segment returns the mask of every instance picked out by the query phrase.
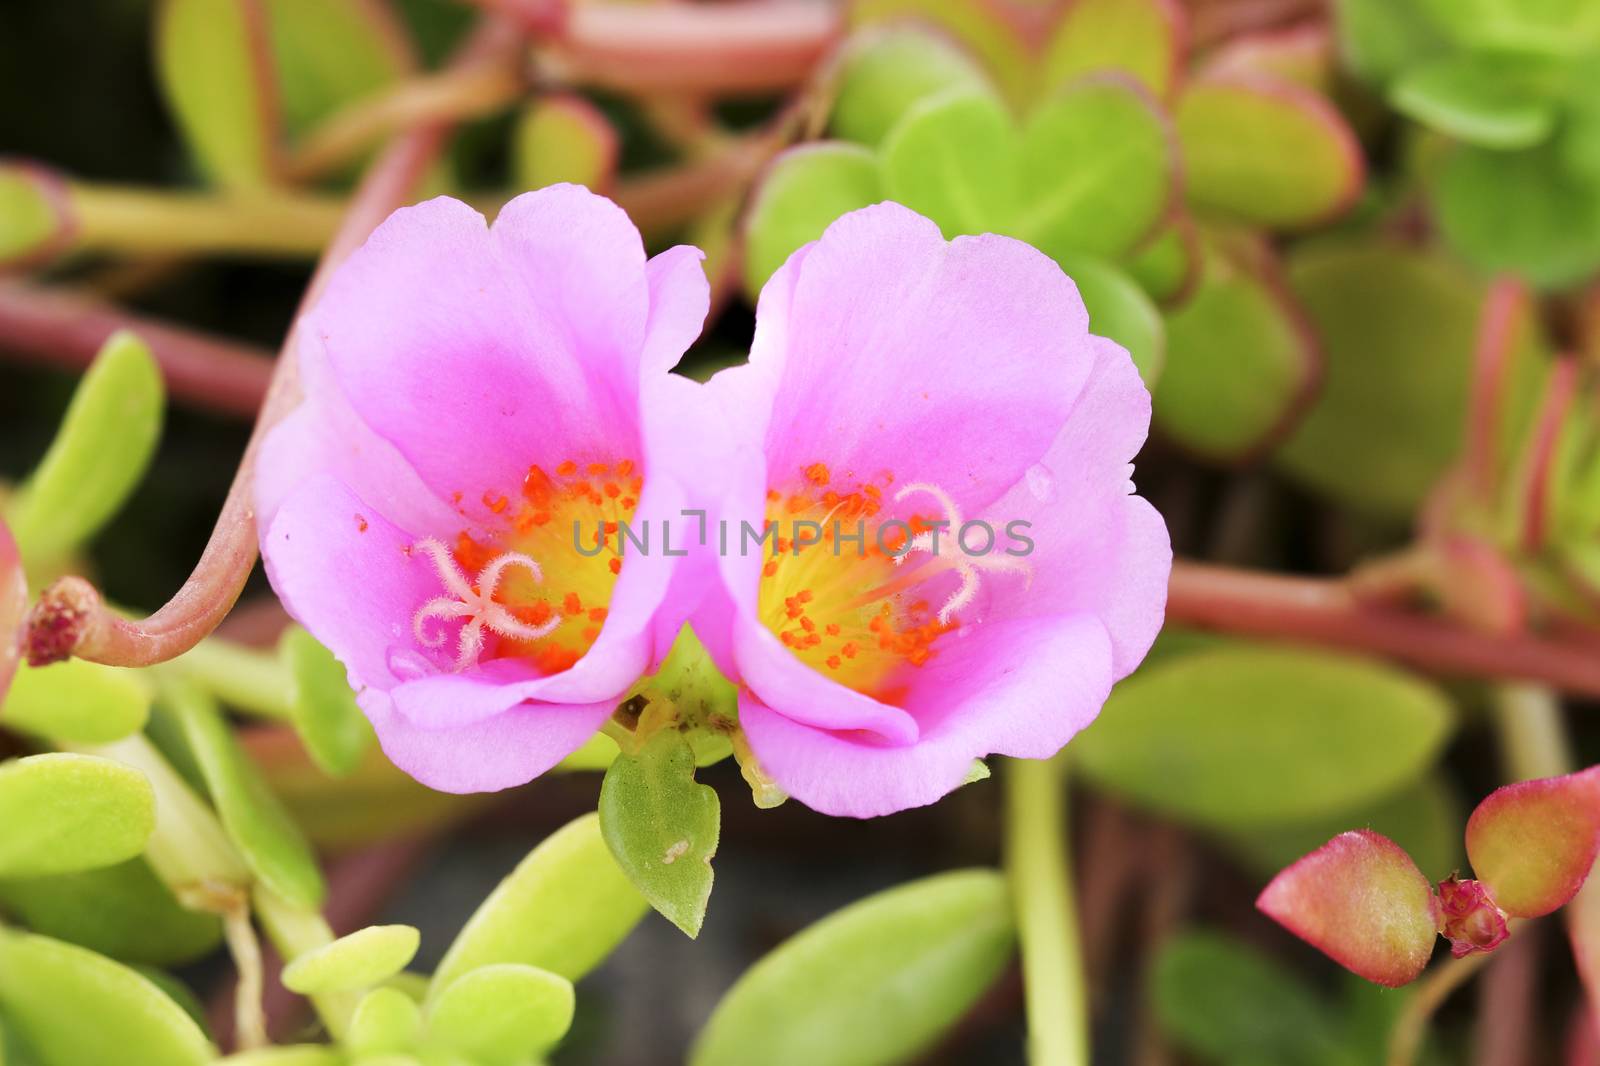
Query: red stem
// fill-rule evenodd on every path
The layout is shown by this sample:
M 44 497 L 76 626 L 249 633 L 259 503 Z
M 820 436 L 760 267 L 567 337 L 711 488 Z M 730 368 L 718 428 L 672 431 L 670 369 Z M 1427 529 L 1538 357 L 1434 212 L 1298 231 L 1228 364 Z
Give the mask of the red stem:
M 40 665 L 73 656 L 117 666 L 148 666 L 170 660 L 188 650 L 215 629 L 235 603 L 256 560 L 258 548 L 252 486 L 253 463 L 264 434 L 291 410 L 300 400 L 292 329 L 280 357 L 257 423 L 211 537 L 193 573 L 171 600 L 146 619 L 127 621 L 106 608 L 92 584 L 80 577 L 65 577 L 47 589 L 29 616 L 25 647 L 30 662 Z M 449 128 L 444 124 L 427 124 L 399 134 L 367 171 L 339 230 L 327 248 L 302 301 L 302 310 L 316 301 L 334 269 L 396 208 L 404 204 L 442 149 Z M 502 23 L 487 22 L 452 60 L 452 67 L 479 62 L 487 51 L 520 47 L 520 38 Z
M 149 345 L 171 394 L 226 414 L 255 415 L 273 374 L 272 354 L 221 338 L 127 313 L 114 307 L 62 290 L 16 282 L 0 282 L 0 349 L 24 356 L 36 363 L 78 370 L 88 367 L 107 338 L 120 329 L 131 330 Z
M 1167 621 L 1231 633 L 1319 644 L 1387 657 L 1436 674 L 1540 681 L 1567 692 L 1600 697 L 1600 659 L 1593 646 L 1573 640 L 1545 638 L 1529 633 L 1493 634 L 1469 629 L 1437 617 L 1398 608 L 1362 603 L 1344 581 L 1276 575 L 1181 561 L 1174 565 L 1167 607 Z

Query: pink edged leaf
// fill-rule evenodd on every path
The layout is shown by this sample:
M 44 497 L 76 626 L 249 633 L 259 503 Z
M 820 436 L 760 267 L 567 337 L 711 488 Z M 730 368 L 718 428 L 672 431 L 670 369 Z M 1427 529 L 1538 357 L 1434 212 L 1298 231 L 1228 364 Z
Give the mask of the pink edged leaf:
M 1400 987 L 1415 979 L 1428 963 L 1437 935 L 1436 903 L 1429 883 L 1405 850 L 1381 834 L 1368 830 L 1344 832 L 1279 873 L 1256 900 L 1258 909 L 1357 975 L 1389 987 Z
M 0 701 L 2 701 L 20 658 L 22 623 L 27 609 L 27 587 L 18 547 L 4 520 L 0 518 Z
M 1508 785 L 1489 795 L 1470 816 L 1466 831 L 1466 848 L 1473 870 L 1502 910 L 1514 916 L 1529 918 L 1545 915 L 1569 902 L 1584 884 L 1600 847 L 1600 765 L 1575 774 Z

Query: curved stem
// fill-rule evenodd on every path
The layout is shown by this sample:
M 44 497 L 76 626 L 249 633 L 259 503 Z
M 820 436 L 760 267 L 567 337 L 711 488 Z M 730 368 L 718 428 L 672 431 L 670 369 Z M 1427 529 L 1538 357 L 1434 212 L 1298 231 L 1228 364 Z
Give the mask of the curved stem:
M 1386 1066 L 1411 1066 L 1416 1062 L 1433 1016 L 1446 1000 L 1488 963 L 1498 956 L 1491 954 L 1475 954 L 1452 959 L 1428 973 L 1416 986 L 1411 998 L 1406 1002 L 1391 1031 Z
M 1060 760 L 1008 760 L 1006 779 L 1006 861 L 1021 946 L 1028 1031 L 1028 1060 L 1032 1066 L 1087 1066 L 1089 1059 L 1088 1013 L 1078 923 L 1063 813 L 1065 806 L 1063 765 Z
M 338 197 L 322 194 L 263 191 L 246 195 L 186 192 L 73 182 L 68 184 L 68 200 L 73 226 L 70 249 L 131 254 L 192 254 L 241 253 L 296 258 L 315 257 L 338 227 L 345 208 Z
M 247 898 L 241 895 L 237 905 L 228 909 L 222 916 L 224 935 L 237 972 L 238 980 L 235 992 L 235 1043 L 238 1048 L 248 1050 L 265 1047 L 268 1043 L 265 1012 L 263 1007 L 264 977 L 261 948 L 251 921 L 251 913 Z
M 31 663 L 42 664 L 73 656 L 118 666 L 146 666 L 170 660 L 195 646 L 218 625 L 238 599 L 258 553 L 252 482 L 254 459 L 266 432 L 299 403 L 300 395 L 291 329 L 250 440 L 211 537 L 192 575 L 170 601 L 146 619 L 129 622 L 107 609 L 95 587 L 80 577 L 67 577 L 48 588 L 29 616 L 26 650 Z M 302 310 L 315 302 L 336 267 L 396 208 L 406 202 L 443 147 L 448 127 L 432 124 L 408 131 L 396 139 L 367 172 L 302 301 Z M 518 39 L 499 23 L 488 23 L 466 44 L 453 63 L 463 65 L 479 62 L 483 52 L 518 47 Z

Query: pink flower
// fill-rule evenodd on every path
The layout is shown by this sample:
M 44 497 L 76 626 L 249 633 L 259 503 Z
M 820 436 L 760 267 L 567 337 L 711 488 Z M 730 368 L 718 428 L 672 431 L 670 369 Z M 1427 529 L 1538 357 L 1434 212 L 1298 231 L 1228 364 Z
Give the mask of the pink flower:
M 469 206 L 444 197 L 395 213 L 337 273 L 324 297 L 296 328 L 304 403 L 266 439 L 257 466 L 257 500 L 267 574 L 292 615 L 340 657 L 390 759 L 424 783 L 448 791 L 492 790 L 526 782 L 584 743 L 659 654 L 676 626 L 663 612 L 678 559 L 660 552 L 616 555 L 615 526 L 601 525 L 609 548 L 590 557 L 574 549 L 574 522 L 592 537 L 599 523 L 657 524 L 681 511 L 685 492 L 667 470 L 674 434 L 663 418 L 673 391 L 694 386 L 667 373 L 701 330 L 709 297 L 698 250 L 678 246 L 647 261 L 639 235 L 619 207 L 578 187 L 556 185 L 508 203 L 491 229 Z
M 1163 521 L 1131 488 L 1129 463 L 1147 436 L 1151 400 L 1125 351 L 1091 333 L 1077 289 L 1052 260 L 1022 242 L 992 235 L 944 241 L 933 222 L 887 202 L 844 216 L 779 270 L 761 292 L 751 364 L 717 374 L 707 387 L 728 435 L 717 479 L 696 486 L 734 543 L 715 559 L 717 588 L 697 611 L 693 625 L 724 672 L 741 683 L 740 723 L 764 770 L 795 798 L 825 813 L 868 817 L 933 802 L 962 783 L 975 758 L 994 753 L 1035 758 L 1051 756 L 1096 716 L 1112 684 L 1140 662 L 1162 622 L 1172 551 Z M 738 550 L 742 522 L 759 531 L 765 519 L 777 522 L 782 552 Z M 816 521 L 827 538 L 815 544 L 795 520 Z M 930 524 L 950 522 L 935 545 Z

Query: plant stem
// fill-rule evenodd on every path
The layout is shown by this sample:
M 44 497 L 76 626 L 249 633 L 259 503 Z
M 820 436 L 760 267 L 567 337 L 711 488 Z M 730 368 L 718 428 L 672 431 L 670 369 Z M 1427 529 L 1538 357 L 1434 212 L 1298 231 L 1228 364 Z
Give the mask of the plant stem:
M 1395 1022 L 1390 1034 L 1387 1062 L 1388 1066 L 1411 1066 L 1416 1062 L 1433 1015 L 1448 998 L 1496 956 L 1491 954 L 1481 953 L 1452 959 L 1435 968 L 1419 981 Z
M 176 397 L 229 414 L 254 416 L 266 392 L 273 370 L 272 354 L 238 343 L 121 311 L 115 307 L 60 289 L 15 282 L 0 282 L 0 349 L 48 365 L 80 370 L 88 367 L 111 334 L 123 329 L 131 330 L 149 345 L 169 391 Z
M 224 935 L 238 976 L 235 998 L 235 1043 L 238 1048 L 247 1050 L 265 1047 L 268 1043 L 265 1014 L 263 1009 L 264 975 L 260 945 L 252 925 L 248 903 L 242 897 L 238 904 L 223 914 Z
M 332 942 L 335 937 L 332 929 L 319 911 L 301 908 L 284 900 L 264 885 L 257 884 L 253 895 L 255 911 L 276 948 L 285 961 L 292 961 L 299 956 Z M 346 1033 L 360 994 L 359 990 L 318 993 L 309 997 L 330 1034 L 340 1040 Z
M 345 208 L 341 198 L 319 194 L 271 191 L 252 193 L 175 192 L 73 182 L 69 186 L 69 208 L 74 226 L 71 249 L 139 255 L 155 253 L 188 255 L 232 253 L 297 258 L 316 257 L 338 228 Z
M 1090 1060 L 1087 1005 L 1079 933 L 1064 820 L 1064 775 L 1060 758 L 1053 760 L 1008 760 L 1006 778 L 1006 862 L 1021 945 L 1028 1031 L 1028 1060 L 1032 1066 L 1087 1066 Z

